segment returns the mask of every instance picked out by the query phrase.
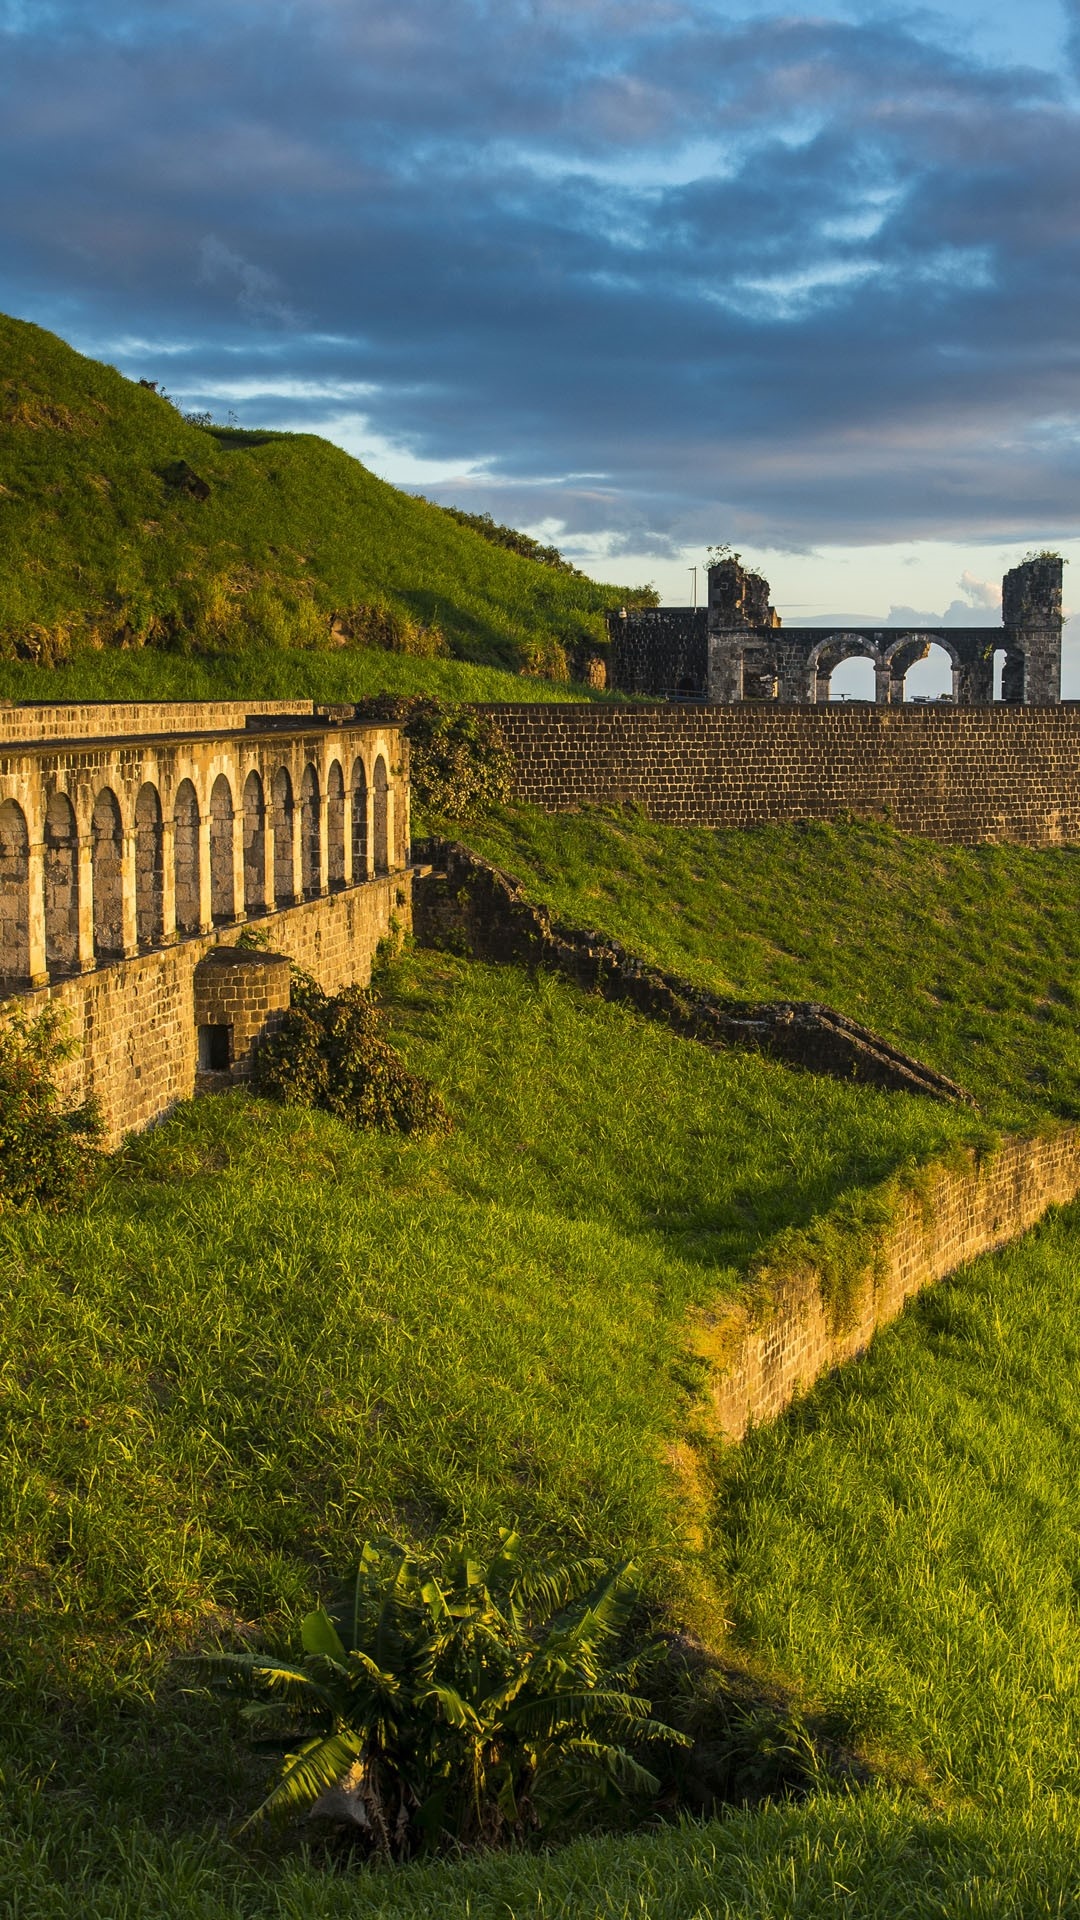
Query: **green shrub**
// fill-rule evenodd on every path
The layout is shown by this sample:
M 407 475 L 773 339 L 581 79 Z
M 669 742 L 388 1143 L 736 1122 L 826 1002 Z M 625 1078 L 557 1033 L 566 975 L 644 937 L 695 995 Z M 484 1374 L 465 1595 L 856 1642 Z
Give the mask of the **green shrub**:
M 334 996 L 326 995 L 308 975 L 294 975 L 290 1009 L 277 1029 L 263 1040 L 254 1058 L 253 1083 L 257 1092 L 286 1103 L 321 1108 L 358 1127 L 394 1132 L 448 1133 L 451 1123 L 439 1095 L 427 1081 L 408 1070 L 381 1033 L 381 1019 L 366 990 L 353 986 Z
M 100 1119 L 92 1101 L 65 1112 L 55 1080 L 56 1069 L 72 1052 L 72 1043 L 64 1037 L 64 1015 L 53 1006 L 34 1016 L 26 1016 L 12 1005 L 0 1017 L 0 1212 L 36 1202 L 55 1207 L 73 1203 L 88 1190 L 99 1164 Z
M 688 1745 L 687 1737 L 652 1719 L 650 1703 L 634 1689 L 642 1655 L 612 1665 L 613 1649 L 634 1604 L 628 1564 L 602 1570 L 596 1561 L 524 1567 L 518 1536 L 504 1531 L 499 1550 L 486 1564 L 460 1547 L 441 1565 L 425 1563 L 391 1539 L 365 1543 L 347 1601 L 330 1613 L 320 1607 L 304 1618 L 299 1661 L 259 1653 L 219 1654 L 198 1663 L 211 1682 L 244 1696 L 248 1726 L 261 1739 L 289 1746 L 274 1785 L 253 1818 L 313 1811 L 351 1823 L 373 1852 L 392 1859 L 447 1844 L 492 1846 L 535 1830 L 561 1832 L 657 1791 L 659 1783 L 634 1752 L 651 1741 Z
M 360 704 L 357 715 L 400 725 L 410 742 L 410 771 L 412 802 L 417 811 L 436 820 L 457 821 L 476 819 L 509 800 L 513 760 L 500 728 L 492 717 L 469 707 L 452 706 L 430 697 L 384 695 Z

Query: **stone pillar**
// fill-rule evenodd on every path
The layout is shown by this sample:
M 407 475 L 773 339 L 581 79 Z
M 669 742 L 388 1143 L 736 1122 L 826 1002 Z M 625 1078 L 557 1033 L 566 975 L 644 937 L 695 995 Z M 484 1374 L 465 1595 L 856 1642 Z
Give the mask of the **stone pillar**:
M 375 823 L 375 801 L 374 780 L 366 789 L 365 804 L 366 825 L 365 838 L 365 880 L 374 877 L 375 868 L 374 847 Z
M 175 878 L 175 830 L 173 818 L 165 815 L 163 810 L 161 833 L 162 861 L 162 945 L 174 944 L 177 936 Z
M 329 855 L 328 838 L 329 816 L 329 796 L 324 782 L 320 780 L 318 803 L 318 861 L 317 884 L 319 896 L 325 896 L 329 890 Z
M 233 890 L 233 916 L 236 921 L 243 921 L 247 918 L 246 901 L 244 848 L 244 818 L 242 804 L 239 811 L 234 806 L 231 818 L 231 835 Z
M 304 897 L 302 881 L 303 877 L 302 845 L 303 815 L 302 785 L 294 788 L 294 800 L 291 824 L 291 899 L 299 903 Z
M 389 779 L 386 792 L 386 807 L 387 811 L 386 826 L 387 862 L 389 872 L 397 871 L 401 865 L 396 837 L 396 781 Z
M 202 811 L 200 806 L 199 819 L 199 932 L 204 934 L 213 931 L 211 861 L 211 813 Z
M 41 987 L 48 984 L 45 931 L 44 856 L 43 842 L 30 840 L 27 849 L 28 915 L 28 974 L 31 987 Z
M 725 703 L 741 702 L 744 697 L 744 661 L 745 633 L 739 633 L 734 635 L 710 634 L 708 666 L 708 697 L 710 701 Z
M 136 896 L 136 838 L 134 829 L 124 828 L 121 834 L 121 933 L 123 958 L 130 958 L 138 953 L 137 907 Z
M 903 702 L 903 679 L 895 680 L 891 663 L 875 659 L 874 665 L 875 675 L 875 703 L 881 705 L 891 705 Z
M 78 883 L 78 967 L 81 972 L 93 971 L 95 965 L 93 902 L 93 832 L 77 837 Z

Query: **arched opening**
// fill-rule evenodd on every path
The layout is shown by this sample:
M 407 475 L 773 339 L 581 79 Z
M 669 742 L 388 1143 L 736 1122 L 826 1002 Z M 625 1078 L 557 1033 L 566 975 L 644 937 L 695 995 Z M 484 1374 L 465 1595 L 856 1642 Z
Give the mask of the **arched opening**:
M 362 759 L 358 756 L 353 766 L 351 806 L 352 868 L 353 882 L 358 883 L 367 877 L 368 839 L 368 821 L 367 810 L 368 792 L 366 770 Z
M 309 899 L 320 892 L 320 819 L 318 774 L 310 762 L 304 769 L 301 787 L 301 884 L 304 897 Z
M 233 853 L 233 805 L 231 787 L 225 775 L 221 773 L 212 785 L 210 807 L 210 857 L 211 913 L 214 924 L 226 923 L 235 917 Z
M 388 781 L 385 759 L 380 754 L 375 763 L 373 781 L 373 844 L 374 867 L 376 875 L 385 875 L 390 871 Z
M 266 834 L 264 789 L 259 774 L 253 769 L 247 777 L 243 791 L 243 828 L 244 896 L 245 911 L 249 914 L 262 912 L 266 905 Z
M 1026 696 L 1026 657 L 1022 651 L 1015 649 L 1007 649 L 1004 654 L 1001 676 L 1001 701 L 1006 704 L 1023 704 Z
M 52 977 L 77 971 L 79 962 L 78 855 L 77 825 L 71 801 L 65 793 L 55 792 L 50 795 L 46 808 L 44 832 L 44 894 L 46 967 Z
M 178 787 L 174 807 L 174 850 L 175 906 L 177 930 L 185 934 L 196 934 L 200 928 L 200 862 L 199 807 L 195 787 L 190 779 L 184 779 Z
M 97 795 L 92 816 L 92 876 L 94 951 L 96 959 L 105 961 L 123 956 L 122 827 L 120 808 L 113 792 L 106 787 Z
M 272 786 L 272 817 L 275 902 L 279 907 L 293 903 L 295 896 L 295 881 L 293 861 L 293 793 L 291 780 L 286 768 L 279 768 L 274 775 Z
M 135 870 L 137 938 L 140 947 L 151 947 L 162 942 L 164 928 L 162 808 L 156 788 L 147 782 L 138 793 L 135 814 Z
M 909 703 L 926 704 L 952 700 L 954 696 L 953 661 L 948 651 L 938 643 L 930 642 L 922 650 L 922 657 L 917 656 L 906 667 L 903 676 L 903 700 Z
M 819 683 L 823 673 L 827 676 L 828 686 L 827 698 L 831 701 L 858 702 L 874 702 L 876 698 L 876 679 L 875 664 L 872 658 L 861 655 L 853 655 L 841 660 L 830 670 L 827 664 L 819 665 Z
M 7 988 L 22 986 L 28 981 L 30 972 L 29 939 L 29 838 L 26 820 L 22 810 L 12 799 L 0 804 L 0 983 Z
M 339 889 L 345 885 L 345 799 L 344 778 L 340 764 L 336 760 L 331 763 L 327 783 L 327 870 L 329 888 Z

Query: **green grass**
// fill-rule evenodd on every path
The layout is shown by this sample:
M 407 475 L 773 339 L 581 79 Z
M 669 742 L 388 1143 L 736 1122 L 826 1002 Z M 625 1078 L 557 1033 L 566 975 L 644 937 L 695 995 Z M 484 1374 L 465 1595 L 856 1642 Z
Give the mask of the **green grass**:
M 82 651 L 71 660 L 52 668 L 0 658 L 0 700 L 20 702 L 306 699 L 322 702 L 356 701 L 378 693 L 427 694 L 451 701 L 557 701 L 605 698 L 563 683 L 516 676 L 504 670 L 455 659 L 424 659 L 367 648 L 328 651 L 268 647 L 242 654 L 200 654 L 164 653 L 155 649 Z
M 627 590 L 563 573 L 494 545 L 435 506 L 390 487 L 341 450 L 312 435 L 210 431 L 191 425 L 163 398 L 75 351 L 40 328 L 0 315 L 0 446 L 4 475 L 0 498 L 0 652 L 52 660 L 91 637 L 107 644 L 169 639 L 183 651 L 326 645 L 331 615 L 361 605 L 384 605 L 422 626 L 438 626 L 458 656 L 484 664 L 566 675 L 565 648 L 604 637 L 603 610 L 623 602 Z M 181 461 L 211 490 L 201 500 L 169 480 Z
M 738 1450 L 685 1453 L 703 1377 L 688 1348 L 688 1322 L 790 1228 L 856 1216 L 868 1188 L 971 1135 L 970 1113 L 799 1074 L 750 1055 L 714 1054 L 554 979 L 418 952 L 386 976 L 393 1033 L 411 1065 L 436 1081 L 457 1123 L 446 1140 L 360 1137 L 327 1116 L 270 1108 L 237 1095 L 195 1103 L 127 1148 L 85 1215 L 0 1218 L 6 1313 L 0 1329 L 0 1761 L 8 1819 L 0 1838 L 0 1908 L 18 1920 L 249 1920 L 381 1915 L 390 1920 L 720 1920 L 1069 1915 L 1078 1905 L 1079 1578 L 1080 1212 L 1060 1213 L 1032 1238 L 934 1289 L 852 1367 Z M 875 1785 L 735 1813 L 723 1822 L 578 1842 L 561 1852 L 339 1875 L 270 1841 L 235 1843 L 228 1824 L 257 1799 L 259 1772 L 214 1706 L 183 1693 L 176 1655 L 255 1621 L 284 1632 L 364 1533 L 386 1525 L 423 1543 L 468 1529 L 486 1538 L 509 1517 L 539 1546 L 639 1555 L 652 1605 L 716 1640 L 729 1619 L 736 1655 L 877 1768 Z M 1034 1120 L 1076 1097 L 1069 1027 L 1073 863 L 1066 852 L 940 850 L 871 827 L 678 835 L 626 817 L 506 815 L 475 837 L 563 910 L 730 992 L 819 994 L 957 1072 L 962 1021 L 982 1021 L 981 1085 L 988 1108 Z M 1036 990 L 1061 1015 L 1040 1021 L 1025 1009 Z M 958 1002 L 926 989 L 949 970 Z
M 1074 1206 L 1001 1255 L 984 1259 L 925 1295 L 873 1347 L 866 1362 L 822 1385 L 772 1431 L 758 1433 L 728 1458 L 716 1518 L 737 1634 L 760 1662 L 795 1676 L 801 1693 L 843 1732 L 947 1799 L 963 1795 L 990 1807 L 1018 1807 L 1080 1793 L 1080 1508 L 1075 1497 L 1080 1465 L 1080 1213 Z
M 458 1124 L 447 1140 L 360 1137 L 326 1116 L 264 1106 L 237 1095 L 195 1104 L 128 1147 L 85 1216 L 11 1215 L 0 1221 L 0 1259 L 10 1287 L 0 1341 L 5 1442 L 0 1459 L 0 1634 L 8 1683 L 0 1758 L 6 1774 L 44 1783 L 28 1802 L 54 1875 L 113 1871 L 116 1834 L 139 1824 L 218 1848 L 234 1874 L 245 1871 L 219 1834 L 223 1813 L 253 1803 L 254 1779 L 211 1708 L 182 1699 L 172 1665 L 179 1650 L 251 1619 L 282 1627 L 370 1531 L 388 1526 L 423 1542 L 467 1529 L 484 1538 L 513 1518 L 538 1545 L 640 1555 L 652 1599 L 676 1618 L 707 1611 L 692 1512 L 670 1463 L 698 1377 L 685 1352 L 690 1308 L 737 1283 L 737 1264 L 778 1232 L 956 1137 L 968 1118 L 932 1104 L 797 1075 L 753 1057 L 715 1055 L 557 981 L 420 954 L 396 970 L 392 1003 L 395 1032 L 411 1063 L 435 1078 Z
M 863 822 L 761 827 L 731 832 L 665 828 L 634 814 L 594 811 L 548 817 L 531 808 L 515 808 L 469 832 L 470 842 L 520 879 L 533 899 L 546 900 L 563 918 L 616 935 L 636 951 L 718 992 L 736 997 L 818 999 L 869 1025 L 971 1090 L 995 1124 L 1023 1127 L 1050 1115 L 1080 1117 L 1080 848 L 1033 850 L 1010 846 L 946 847 Z

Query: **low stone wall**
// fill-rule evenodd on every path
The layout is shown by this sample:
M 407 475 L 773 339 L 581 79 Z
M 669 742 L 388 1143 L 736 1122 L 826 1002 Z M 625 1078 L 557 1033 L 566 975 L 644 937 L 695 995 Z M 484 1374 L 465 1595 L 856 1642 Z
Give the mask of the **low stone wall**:
M 191 938 L 18 997 L 19 1012 L 32 1013 L 51 1003 L 69 1011 L 69 1031 L 79 1050 L 63 1071 L 62 1092 L 72 1104 L 95 1095 L 103 1115 L 106 1147 L 115 1147 L 126 1133 L 144 1127 L 195 1092 L 198 1057 L 194 975 L 201 959 L 219 944 L 235 943 L 240 927 L 222 933 Z M 313 975 L 328 992 L 368 982 L 377 944 L 390 933 L 392 921 L 406 931 L 411 925 L 411 873 L 403 871 L 262 916 L 254 923 L 273 951 L 284 954 Z
M 1041 846 L 1080 839 L 1080 702 L 1042 707 L 869 706 L 838 704 L 820 707 L 746 703 L 730 705 L 493 705 L 483 708 L 498 720 L 515 760 L 513 796 L 555 813 L 591 804 L 636 803 L 661 822 L 729 828 L 806 819 L 834 819 L 846 813 L 891 820 L 898 828 L 947 842 L 1010 840 Z
M 459 843 L 432 841 L 426 849 L 434 868 L 416 888 L 413 923 L 422 944 L 465 952 L 495 962 L 513 962 L 557 972 L 612 1001 L 628 1001 L 638 1011 L 705 1045 L 761 1052 L 788 1065 L 894 1091 L 914 1093 L 952 1102 L 970 1098 L 955 1083 L 835 1010 L 815 1003 L 727 1001 L 649 964 L 607 936 L 554 921 L 548 909 L 530 902 L 513 878 Z
M 972 1150 L 923 1170 L 916 1190 L 894 1182 L 883 1191 L 893 1217 L 881 1231 L 855 1289 L 851 1311 L 838 1326 L 822 1277 L 809 1258 L 763 1268 L 752 1298 L 701 1322 L 701 1349 L 712 1361 L 711 1407 L 720 1429 L 728 1440 L 741 1440 L 750 1425 L 772 1420 L 823 1373 L 864 1353 L 875 1332 L 897 1316 L 911 1296 L 981 1254 L 998 1249 L 1035 1225 L 1050 1205 L 1070 1202 L 1080 1194 L 1080 1128 L 1067 1128 L 1048 1138 L 1010 1137 L 986 1155 Z
M 209 727 L 223 732 L 245 727 L 249 719 L 270 721 L 295 715 L 299 724 L 316 712 L 311 700 L 268 699 L 239 701 L 91 702 L 61 704 L 0 702 L 0 741 L 38 744 L 63 740 L 98 741 L 108 738 L 205 734 Z

